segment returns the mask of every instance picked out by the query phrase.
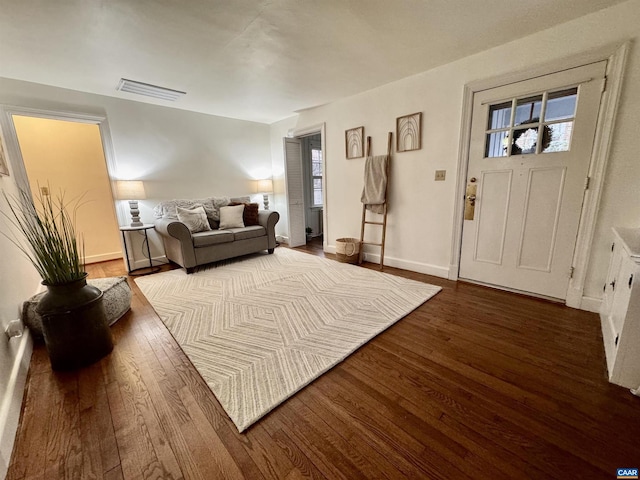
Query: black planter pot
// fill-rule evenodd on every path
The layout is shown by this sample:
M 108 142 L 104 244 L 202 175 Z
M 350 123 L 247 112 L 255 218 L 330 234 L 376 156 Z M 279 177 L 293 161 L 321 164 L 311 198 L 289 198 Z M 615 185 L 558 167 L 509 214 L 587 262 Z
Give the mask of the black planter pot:
M 97 288 L 86 283 L 87 273 L 83 278 L 63 285 L 48 285 L 43 282 L 48 290 L 38 303 L 37 310 L 42 318 L 42 324 L 43 336 L 53 370 L 71 370 L 83 367 L 95 362 L 111 352 L 113 348 L 113 342 L 103 303 L 103 293 Z

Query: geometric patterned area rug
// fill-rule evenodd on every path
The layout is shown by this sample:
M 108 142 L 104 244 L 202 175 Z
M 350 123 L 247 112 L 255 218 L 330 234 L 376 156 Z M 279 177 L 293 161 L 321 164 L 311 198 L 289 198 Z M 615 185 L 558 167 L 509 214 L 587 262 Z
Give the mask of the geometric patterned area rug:
M 187 356 L 204 379 L 240 432 L 247 428 L 285 400 L 344 359 L 365 343 L 419 306 L 438 292 L 439 287 L 283 248 L 277 248 L 273 255 L 259 254 L 231 261 L 188 275 L 182 269 L 169 271 L 134 279 Z

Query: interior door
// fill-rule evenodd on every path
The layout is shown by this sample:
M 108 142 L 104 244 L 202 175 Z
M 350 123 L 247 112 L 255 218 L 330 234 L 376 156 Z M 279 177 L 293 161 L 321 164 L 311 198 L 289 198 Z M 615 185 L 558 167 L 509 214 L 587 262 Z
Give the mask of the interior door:
M 294 247 L 306 244 L 304 191 L 304 178 L 302 160 L 302 151 L 301 140 L 294 138 L 284 138 L 284 146 L 286 170 L 285 169 L 288 209 L 289 233 L 289 246 Z
M 481 92 L 474 95 L 471 137 L 459 278 L 565 300 L 568 285 L 590 161 L 606 67 L 606 62 L 600 62 Z

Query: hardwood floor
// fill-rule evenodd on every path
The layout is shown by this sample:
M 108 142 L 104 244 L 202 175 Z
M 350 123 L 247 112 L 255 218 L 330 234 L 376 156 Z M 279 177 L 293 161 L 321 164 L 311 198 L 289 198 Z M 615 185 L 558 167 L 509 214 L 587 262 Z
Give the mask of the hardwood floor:
M 442 292 L 370 342 L 240 435 L 133 281 L 129 281 L 134 293 L 131 311 L 112 327 L 116 345 L 111 355 L 90 367 L 71 373 L 52 373 L 43 345 L 34 350 L 17 438 L 7 479 L 246 479 L 465 478 L 484 479 L 615 478 L 617 468 L 640 466 L 640 398 L 606 381 L 605 359 L 597 315 L 514 294 L 385 267 L 386 272 L 440 285 Z M 122 275 L 125 271 L 121 260 L 91 266 L 92 277 Z M 300 250 L 322 254 L 313 244 Z

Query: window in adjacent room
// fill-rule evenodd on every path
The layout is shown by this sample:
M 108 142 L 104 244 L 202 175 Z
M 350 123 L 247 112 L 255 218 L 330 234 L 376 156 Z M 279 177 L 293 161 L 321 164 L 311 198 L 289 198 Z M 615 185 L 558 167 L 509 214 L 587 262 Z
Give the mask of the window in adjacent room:
M 322 151 L 319 145 L 317 146 L 311 144 L 311 177 L 312 207 L 323 207 L 323 197 L 322 186 L 323 182 L 322 159 Z

